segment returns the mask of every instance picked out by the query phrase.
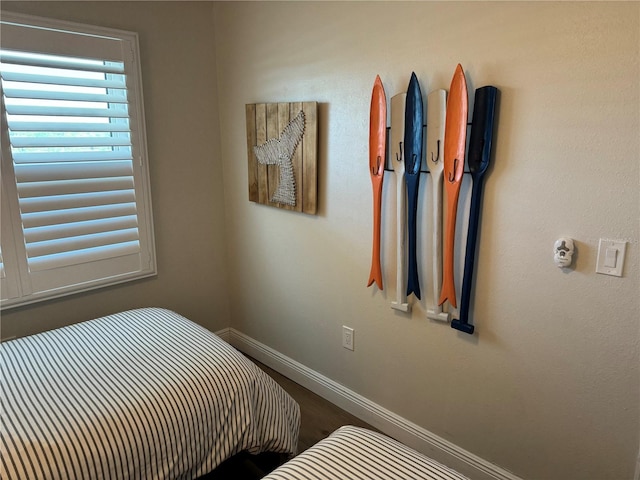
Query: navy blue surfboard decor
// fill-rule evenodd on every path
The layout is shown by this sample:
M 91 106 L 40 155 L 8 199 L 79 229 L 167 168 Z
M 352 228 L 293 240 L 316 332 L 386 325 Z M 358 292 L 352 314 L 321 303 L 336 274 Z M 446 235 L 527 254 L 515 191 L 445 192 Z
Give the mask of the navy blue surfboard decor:
M 467 160 L 469 169 L 472 179 L 472 190 L 464 268 L 459 319 L 451 321 L 451 327 L 468 334 L 474 334 L 474 325 L 469 323 L 469 306 L 473 280 L 477 238 L 478 231 L 484 181 L 484 177 L 490 162 L 494 123 L 497 88 L 493 86 L 487 86 L 476 89 L 474 107 Z
M 422 158 L 423 132 L 423 120 L 424 122 L 422 95 L 417 77 L 412 73 L 407 93 L 405 111 L 404 159 L 405 165 L 405 180 L 407 191 L 408 253 L 408 265 L 407 296 L 413 293 L 419 300 L 421 296 L 417 263 L 417 214 L 419 181 Z

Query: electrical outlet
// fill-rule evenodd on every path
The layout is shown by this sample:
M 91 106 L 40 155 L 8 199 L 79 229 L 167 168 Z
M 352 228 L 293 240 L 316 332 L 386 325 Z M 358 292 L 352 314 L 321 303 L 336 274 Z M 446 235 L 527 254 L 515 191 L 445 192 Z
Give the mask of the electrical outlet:
M 352 351 L 354 350 L 354 333 L 355 333 L 354 329 L 346 326 L 343 326 L 342 344 L 344 348 L 348 349 Z

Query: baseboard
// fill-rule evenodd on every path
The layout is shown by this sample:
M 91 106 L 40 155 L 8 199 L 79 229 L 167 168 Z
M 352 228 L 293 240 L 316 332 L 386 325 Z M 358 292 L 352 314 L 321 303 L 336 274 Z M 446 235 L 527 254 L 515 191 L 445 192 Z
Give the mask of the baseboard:
M 386 434 L 419 451 L 453 468 L 475 480 L 522 480 L 515 475 L 467 451 L 373 402 L 351 390 L 242 333 L 232 328 L 215 333 L 239 350 L 271 368 L 373 426 Z
M 231 344 L 231 328 L 227 328 L 214 332 L 219 337 L 226 342 Z

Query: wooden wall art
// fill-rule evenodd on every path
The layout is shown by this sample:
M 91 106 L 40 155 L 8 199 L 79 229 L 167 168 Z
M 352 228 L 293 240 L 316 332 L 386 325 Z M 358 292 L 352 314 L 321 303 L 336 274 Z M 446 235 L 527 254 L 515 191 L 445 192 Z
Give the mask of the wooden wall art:
M 475 260 L 477 235 L 479 227 L 482 193 L 484 176 L 490 161 L 497 90 L 495 86 L 485 86 L 475 90 L 475 97 L 471 131 L 467 160 L 473 184 L 469 217 L 469 222 L 466 247 L 460 311 L 458 320 L 453 320 L 451 326 L 456 329 L 472 335 L 475 327 L 468 322 L 470 300 Z
M 262 103 L 246 105 L 246 118 L 248 165 L 248 188 L 250 201 L 270 206 L 316 215 L 317 208 L 317 102 L 295 102 L 293 103 Z
M 371 286 L 375 282 L 378 289 L 383 290 L 382 274 L 380 258 L 381 218 L 382 191 L 384 172 L 384 160 L 386 156 L 386 121 L 387 117 L 386 96 L 380 77 L 377 75 L 373 88 L 370 107 L 369 159 L 370 174 L 373 191 L 373 234 L 371 270 L 367 286 Z
M 452 307 L 457 308 L 454 272 L 454 254 L 457 208 L 461 183 L 464 169 L 466 146 L 466 138 L 468 115 L 468 94 L 465 75 L 462 66 L 458 64 L 451 83 L 447 104 L 445 126 L 444 153 L 444 182 L 447 208 L 444 249 L 442 284 L 440 298 L 437 304 L 441 305 L 447 300 Z
M 392 308 L 409 313 L 412 306 L 408 299 L 412 293 L 419 301 L 421 294 L 416 254 L 419 218 L 417 214 L 421 173 L 429 174 L 431 195 L 431 205 L 425 216 L 431 231 L 431 278 L 432 298 L 426 298 L 427 318 L 451 323 L 452 328 L 468 334 L 474 334 L 475 326 L 469 322 L 477 239 L 479 228 L 484 177 L 490 162 L 498 88 L 490 85 L 476 88 L 472 123 L 468 122 L 468 92 L 463 67 L 458 63 L 451 82 L 449 93 L 443 89 L 431 91 L 427 97 L 428 112 L 425 126 L 423 100 L 417 76 L 412 73 L 407 91 L 391 97 L 391 126 L 386 128 L 386 97 L 380 76 L 376 76 L 371 100 L 369 169 L 374 189 L 374 244 L 372 266 L 368 287 L 375 282 L 382 291 L 382 278 L 380 264 L 379 229 L 381 210 L 377 187 L 382 185 L 384 170 L 393 172 L 396 178 L 396 300 L 391 303 Z M 460 309 L 457 304 L 454 262 L 458 199 L 466 162 L 472 183 L 471 200 L 469 209 L 466 248 L 458 250 L 464 254 L 464 271 Z M 389 148 L 384 151 L 385 133 L 380 131 L 384 128 L 390 140 Z M 380 169 L 380 152 L 385 152 L 384 169 Z M 447 205 L 444 232 L 442 228 L 443 218 L 443 204 Z M 426 157 L 423 153 L 423 136 L 426 128 Z M 467 131 L 470 125 L 471 131 L 467 154 Z M 402 288 L 406 279 L 406 295 Z M 446 310 L 441 307 L 447 302 Z
M 420 166 L 422 162 L 423 130 L 423 107 L 422 96 L 417 76 L 412 72 L 407 93 L 405 109 L 404 152 L 405 174 L 405 179 L 408 203 L 407 210 L 408 240 L 408 271 L 406 295 L 414 294 L 418 300 L 422 297 L 419 282 L 417 262 L 417 218 L 418 196 L 420 173 Z

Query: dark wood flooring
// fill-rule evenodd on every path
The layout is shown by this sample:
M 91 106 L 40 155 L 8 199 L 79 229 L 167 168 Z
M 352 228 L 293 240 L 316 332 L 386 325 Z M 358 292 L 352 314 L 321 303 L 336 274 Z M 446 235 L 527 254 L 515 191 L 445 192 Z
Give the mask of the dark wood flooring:
M 329 435 L 342 425 L 354 425 L 376 430 L 371 426 L 279 373 L 254 359 L 251 359 L 289 393 L 300 405 L 301 417 L 301 425 L 298 446 L 298 454 Z M 201 478 L 200 480 L 256 480 L 261 478 L 280 464 L 284 460 L 282 456 L 268 453 L 257 456 L 246 454 L 237 455 L 223 463 L 213 472 Z

